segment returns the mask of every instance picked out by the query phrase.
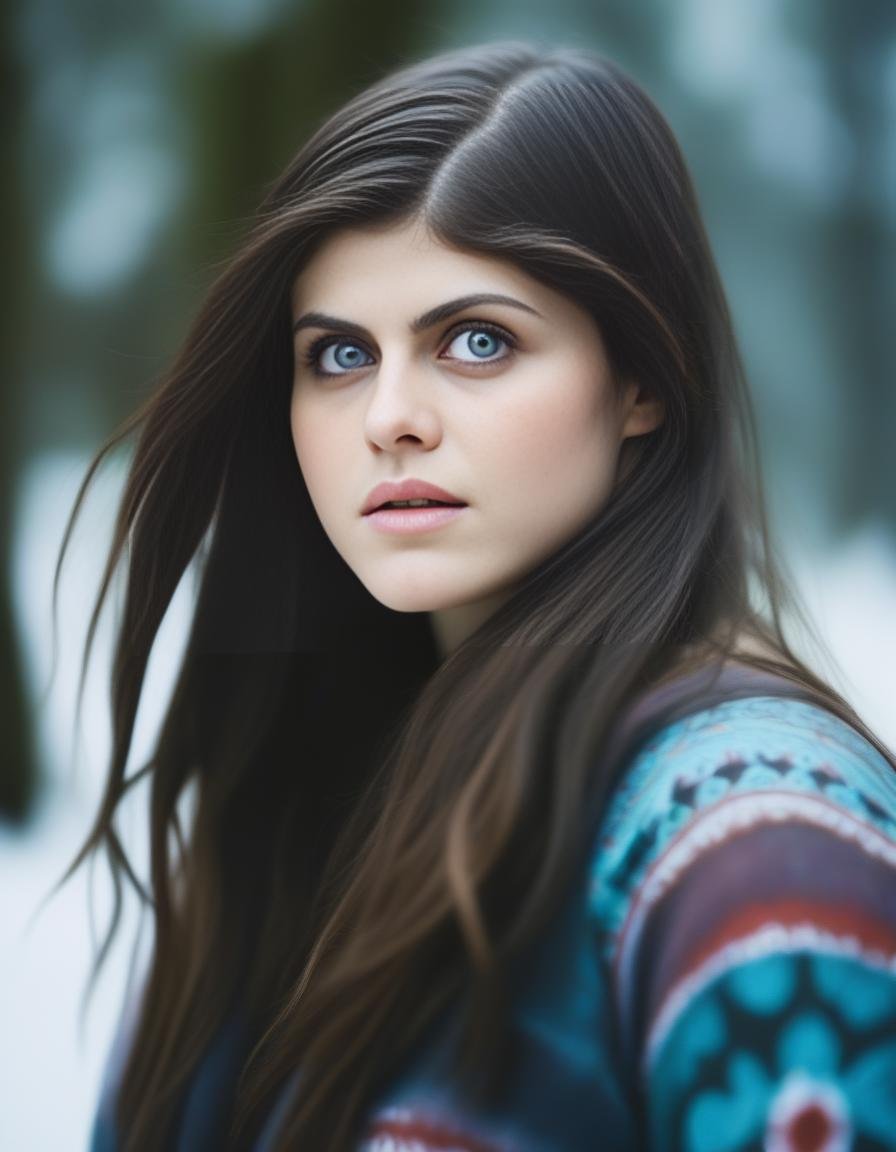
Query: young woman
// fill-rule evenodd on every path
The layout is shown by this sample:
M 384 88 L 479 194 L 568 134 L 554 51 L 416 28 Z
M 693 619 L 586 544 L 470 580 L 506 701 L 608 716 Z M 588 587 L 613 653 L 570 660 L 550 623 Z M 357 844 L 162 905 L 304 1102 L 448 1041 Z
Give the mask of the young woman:
M 152 959 L 123 1016 L 95 1117 L 92 1150 L 586 1150 L 896 1149 L 896 760 L 841 697 L 794 654 L 782 630 L 782 611 L 799 609 L 768 542 L 750 402 L 725 300 L 683 159 L 668 125 L 645 93 L 612 62 L 587 52 L 510 42 L 456 51 L 403 67 L 354 98 L 316 131 L 265 197 L 250 235 L 214 284 L 170 369 L 146 404 L 95 458 L 78 495 L 60 556 L 96 465 L 124 437 L 140 429 L 91 630 L 123 553 L 128 577 L 113 672 L 114 751 L 97 821 L 67 875 L 103 845 L 152 908 Z M 134 779 L 123 774 L 148 655 L 171 596 L 192 560 L 199 580 L 194 624 L 151 762 L 151 891 L 133 874 L 113 817 Z M 451 508 L 388 510 L 388 502 L 427 499 Z

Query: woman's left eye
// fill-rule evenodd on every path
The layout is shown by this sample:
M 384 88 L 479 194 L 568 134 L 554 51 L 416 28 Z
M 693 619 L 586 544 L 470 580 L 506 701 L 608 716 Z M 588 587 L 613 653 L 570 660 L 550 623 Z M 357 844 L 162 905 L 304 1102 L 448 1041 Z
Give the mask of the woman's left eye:
M 508 358 L 513 345 L 512 339 L 508 334 L 493 326 L 477 325 L 460 329 L 447 346 L 449 350 L 456 345 L 460 352 L 454 352 L 451 357 L 466 363 L 490 363 Z M 495 355 L 499 345 L 503 345 L 509 350 L 502 355 Z M 464 357 L 466 352 L 469 358 Z

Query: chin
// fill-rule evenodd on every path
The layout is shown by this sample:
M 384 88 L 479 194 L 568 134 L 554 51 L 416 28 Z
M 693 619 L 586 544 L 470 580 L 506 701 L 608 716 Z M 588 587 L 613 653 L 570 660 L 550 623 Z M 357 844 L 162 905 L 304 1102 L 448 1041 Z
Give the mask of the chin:
M 441 605 L 437 597 L 427 595 L 423 589 L 411 591 L 404 591 L 394 588 L 389 589 L 375 588 L 365 585 L 373 598 L 386 607 L 394 611 L 408 613 L 436 611 Z
M 379 596 L 375 598 L 386 607 L 394 611 L 406 613 L 437 612 L 446 607 L 440 600 L 421 596 L 409 597 L 394 596 Z
M 425 581 L 419 580 L 416 587 L 400 587 L 396 585 L 389 587 L 373 587 L 365 585 L 372 596 L 386 607 L 395 611 L 408 613 L 437 612 L 463 605 L 469 603 L 475 596 L 455 592 L 427 590 Z

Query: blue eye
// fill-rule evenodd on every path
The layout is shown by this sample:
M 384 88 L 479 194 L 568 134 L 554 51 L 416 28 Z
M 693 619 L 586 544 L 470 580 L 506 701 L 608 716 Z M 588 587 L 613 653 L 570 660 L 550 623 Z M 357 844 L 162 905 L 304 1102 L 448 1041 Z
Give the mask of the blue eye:
M 507 358 L 508 353 L 495 357 L 495 352 L 499 350 L 498 345 L 512 346 L 510 339 L 495 327 L 482 325 L 464 327 L 451 340 L 449 348 L 458 343 L 463 351 L 470 353 L 470 359 L 466 359 L 462 356 L 453 356 L 465 363 L 489 363 Z
M 349 341 L 330 337 L 314 342 L 306 354 L 305 359 L 315 372 L 321 375 L 338 375 L 364 365 L 363 357 L 367 354 L 357 345 Z M 331 363 L 324 365 L 324 361 L 332 351 Z M 371 362 L 369 356 L 367 362 Z

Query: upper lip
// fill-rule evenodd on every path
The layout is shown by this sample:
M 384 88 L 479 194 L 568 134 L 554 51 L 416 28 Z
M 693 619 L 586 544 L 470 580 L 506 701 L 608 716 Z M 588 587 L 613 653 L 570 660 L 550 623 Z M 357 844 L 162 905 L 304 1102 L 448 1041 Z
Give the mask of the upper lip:
M 441 487 L 418 479 L 411 478 L 398 482 L 384 482 L 375 486 L 368 495 L 362 509 L 362 514 L 368 514 L 385 503 L 392 501 L 402 501 L 425 498 L 458 505 L 465 504 L 460 499 Z

